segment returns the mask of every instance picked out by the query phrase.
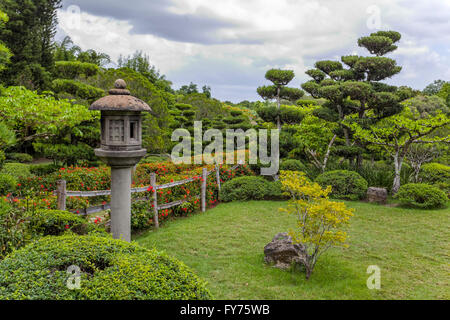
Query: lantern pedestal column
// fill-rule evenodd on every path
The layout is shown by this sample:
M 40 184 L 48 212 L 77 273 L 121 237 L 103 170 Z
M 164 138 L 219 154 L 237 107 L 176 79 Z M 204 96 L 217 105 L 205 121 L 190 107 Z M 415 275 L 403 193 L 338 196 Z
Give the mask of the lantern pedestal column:
M 121 239 L 128 242 L 131 242 L 131 191 L 132 171 L 134 167 L 146 153 L 146 149 L 143 149 L 131 151 L 111 151 L 100 149 L 96 149 L 95 154 L 104 162 L 111 167 L 111 229 L 114 239 Z
M 128 242 L 131 242 L 131 188 L 130 183 L 131 179 L 132 167 L 111 167 L 111 229 L 114 239 L 121 239 Z

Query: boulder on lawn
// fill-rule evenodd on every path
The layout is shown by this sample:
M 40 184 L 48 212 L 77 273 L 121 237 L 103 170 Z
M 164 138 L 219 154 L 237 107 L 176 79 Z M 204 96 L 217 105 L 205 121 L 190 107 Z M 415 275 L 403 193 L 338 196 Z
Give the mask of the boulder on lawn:
M 294 264 L 304 265 L 304 261 L 306 261 L 306 248 L 301 244 L 294 244 L 291 237 L 286 233 L 278 233 L 273 239 L 270 243 L 265 246 L 264 251 L 265 256 L 264 261 L 269 264 L 273 264 L 277 268 L 285 270 L 290 268 Z
M 382 188 L 370 187 L 367 192 L 367 198 L 368 202 L 374 202 L 382 204 L 386 204 L 387 202 L 388 194 L 386 189 L 384 188 Z

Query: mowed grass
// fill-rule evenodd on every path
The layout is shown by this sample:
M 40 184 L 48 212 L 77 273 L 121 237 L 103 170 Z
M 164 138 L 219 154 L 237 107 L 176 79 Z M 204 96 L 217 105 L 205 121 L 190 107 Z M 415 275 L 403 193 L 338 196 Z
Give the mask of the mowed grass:
M 169 222 L 156 231 L 150 231 L 135 239 L 143 246 L 162 250 L 186 263 L 202 278 L 206 280 L 215 299 L 423 299 L 450 299 L 449 272 L 450 209 L 432 210 L 416 210 L 347 201 L 348 206 L 355 208 L 356 212 L 348 229 L 350 247 L 345 249 L 337 248 L 330 249 L 319 261 L 310 280 L 306 281 L 303 273 L 279 270 L 264 264 L 263 248 L 278 232 L 286 232 L 294 226 L 295 217 L 277 211 L 279 207 L 286 206 L 285 202 L 261 201 L 223 204 L 202 214 Z M 367 267 L 375 264 L 381 268 L 381 290 L 368 290 L 366 283 L 368 276 Z

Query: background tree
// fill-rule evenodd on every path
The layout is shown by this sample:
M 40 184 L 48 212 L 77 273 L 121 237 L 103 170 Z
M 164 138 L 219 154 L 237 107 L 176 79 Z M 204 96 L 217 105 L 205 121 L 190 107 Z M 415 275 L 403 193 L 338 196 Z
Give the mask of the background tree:
M 298 148 L 304 151 L 311 159 L 314 166 L 322 172 L 325 172 L 332 148 L 337 137 L 335 131 L 337 128 L 337 123 L 328 122 L 315 116 L 310 114 L 301 122 L 294 136 L 298 144 Z
M 299 89 L 286 87 L 293 79 L 295 77 L 295 73 L 291 70 L 272 69 L 266 72 L 265 78 L 274 84 L 270 86 L 262 86 L 257 89 L 258 94 L 265 100 L 271 100 L 276 99 L 278 112 L 280 111 L 281 105 L 281 99 L 285 99 L 291 101 L 295 101 L 299 99 L 304 95 L 303 91 Z M 277 115 L 276 120 L 277 128 L 281 131 L 281 119 L 280 115 Z
M 414 144 L 410 146 L 410 147 L 406 155 L 406 158 L 414 171 L 414 182 L 416 183 L 420 182 L 419 179 L 419 175 L 423 164 L 427 163 L 432 161 L 439 156 L 439 148 L 435 145 L 418 144 Z
M 379 82 L 398 74 L 402 68 L 397 66 L 395 60 L 383 56 L 397 49 L 396 43 L 400 40 L 401 36 L 398 32 L 390 31 L 379 31 L 367 37 L 363 37 L 358 40 L 358 45 L 365 48 L 375 56 L 371 57 L 363 57 L 354 55 L 344 56 L 340 59 L 348 68 L 344 68 L 342 62 L 327 60 L 316 62 L 315 68 L 305 72 L 313 79 L 301 85 L 313 98 L 322 98 L 327 100 L 322 109 L 317 111 L 316 116 L 322 116 L 326 119 L 336 118 L 341 127 L 341 137 L 349 151 L 353 150 L 357 153 L 348 152 L 350 163 L 357 155 L 359 168 L 362 161 L 362 153 L 364 146 L 362 142 L 357 140 L 352 143 L 352 134 L 348 126 L 343 124 L 343 120 L 349 115 L 355 114 L 360 119 L 366 119 L 367 125 L 397 113 L 401 110 L 400 102 L 412 96 L 414 92 L 407 88 L 399 88 Z M 373 111 L 370 120 L 368 116 L 368 111 Z M 352 147 L 355 142 L 359 148 Z
M 26 151 L 33 143 L 53 138 L 69 129 L 77 129 L 77 126 L 86 121 L 98 121 L 99 113 L 89 111 L 87 106 L 73 104 L 66 100 L 58 100 L 51 96 L 40 95 L 23 87 L 10 87 L 3 90 L 0 96 L 0 120 L 9 128 L 14 131 L 17 139 L 17 145 L 21 152 Z
M 179 94 L 184 95 L 188 95 L 192 94 L 199 93 L 198 90 L 197 84 L 195 84 L 192 82 L 191 81 L 189 85 L 185 85 L 181 86 L 179 90 L 178 91 Z
M 118 63 L 119 68 L 129 68 L 133 70 L 138 72 L 144 76 L 159 89 L 173 94 L 176 92 L 171 88 L 172 83 L 166 79 L 165 75 L 162 75 L 159 71 L 155 66 L 151 64 L 150 60 L 149 55 L 145 54 L 141 51 L 137 51 L 131 56 L 125 57 L 121 55 L 119 58 Z
M 50 73 L 53 67 L 53 40 L 56 30 L 57 19 L 56 14 L 56 9 L 60 8 L 61 0 L 37 0 L 33 1 L 25 0 L 4 0 L 2 3 L 2 9 L 9 17 L 9 21 L 4 28 L 0 29 L 0 39 L 12 52 L 11 64 L 2 72 L 2 81 L 9 85 L 23 85 L 28 88 L 39 89 L 45 89 L 49 87 L 50 81 Z
M 442 80 L 435 80 L 434 82 L 425 87 L 423 91 L 421 92 L 425 95 L 429 95 L 429 96 L 438 94 L 441 90 L 446 81 Z
M 205 84 L 202 88 L 202 93 L 206 95 L 208 97 L 206 98 L 211 98 L 211 87 L 206 85 Z
M 362 126 L 355 121 L 347 121 L 348 124 L 355 132 L 356 137 L 375 145 L 382 146 L 393 159 L 395 171 L 395 175 L 392 190 L 393 194 L 397 193 L 400 187 L 401 170 L 405 159 L 410 149 L 413 144 L 434 144 L 440 142 L 450 142 L 450 135 L 441 137 L 439 136 L 432 136 L 432 133 L 441 128 L 447 127 L 450 123 L 450 118 L 439 110 L 433 114 L 429 114 L 424 117 L 409 103 L 405 103 L 406 106 L 402 112 L 393 116 L 383 119 L 376 124 L 369 127 Z M 356 119 L 356 114 L 352 116 Z

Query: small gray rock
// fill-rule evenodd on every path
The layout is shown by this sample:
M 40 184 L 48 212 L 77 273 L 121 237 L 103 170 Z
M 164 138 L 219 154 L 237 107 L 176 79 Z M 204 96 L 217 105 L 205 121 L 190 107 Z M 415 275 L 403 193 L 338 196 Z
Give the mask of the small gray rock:
M 306 260 L 306 248 L 301 244 L 294 244 L 291 237 L 286 233 L 278 233 L 273 239 L 270 243 L 265 246 L 264 250 L 265 256 L 264 260 L 266 263 L 274 265 L 274 267 L 285 270 L 290 268 L 294 264 L 298 264 L 303 265 Z

